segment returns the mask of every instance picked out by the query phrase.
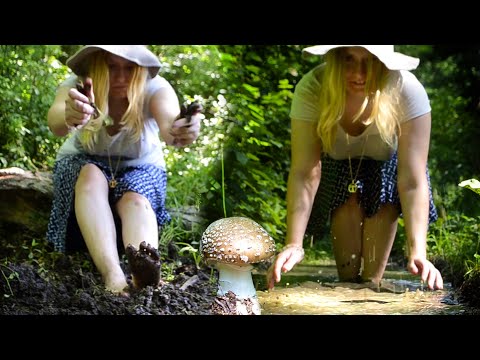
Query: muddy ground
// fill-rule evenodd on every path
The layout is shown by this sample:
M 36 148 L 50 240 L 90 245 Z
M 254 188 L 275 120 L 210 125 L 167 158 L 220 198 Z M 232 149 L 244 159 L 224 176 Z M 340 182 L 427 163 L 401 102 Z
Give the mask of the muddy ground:
M 162 258 L 162 279 L 159 287 L 148 286 L 141 290 L 134 290 L 132 285 L 129 298 L 115 295 L 105 290 L 99 274 L 94 267 L 88 253 L 82 252 L 66 255 L 51 251 L 45 241 L 38 240 L 26 233 L 21 233 L 20 238 L 13 238 L 0 227 L 0 315 L 201 315 L 224 314 L 224 312 L 215 312 L 216 294 L 218 279 L 217 272 L 201 264 L 198 269 L 191 257 L 181 257 L 173 246 L 161 250 Z M 475 293 L 468 298 L 478 300 L 478 281 L 464 290 L 465 294 L 469 291 Z M 126 256 L 122 254 L 122 266 L 131 284 L 131 277 Z M 466 313 L 478 315 L 480 302 L 471 304 L 476 308 Z
M 132 290 L 128 298 L 112 294 L 104 290 L 99 273 L 94 269 L 88 253 L 76 253 L 69 256 L 49 251 L 45 244 L 37 240 L 7 241 L 5 237 L 0 236 L 0 315 L 208 315 L 215 296 L 217 275 L 208 268 L 198 269 L 190 258 L 181 258 L 174 254 L 173 258 L 166 257 L 162 261 L 162 281 L 159 287 L 148 286 L 140 291 Z M 130 283 L 131 279 L 125 255 L 122 256 L 122 265 Z

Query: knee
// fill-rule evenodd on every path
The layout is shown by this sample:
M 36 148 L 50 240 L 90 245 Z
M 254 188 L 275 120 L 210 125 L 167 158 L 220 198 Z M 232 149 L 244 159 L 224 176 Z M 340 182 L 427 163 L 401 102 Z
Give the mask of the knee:
M 129 191 L 124 194 L 118 203 L 119 210 L 121 211 L 122 208 L 135 208 L 136 210 L 143 211 L 141 210 L 149 211 L 152 209 L 149 200 L 142 195 L 134 192 Z
M 351 256 L 347 256 L 336 259 L 337 271 L 339 276 L 339 280 L 343 282 L 356 282 L 360 279 L 361 267 L 361 258 L 356 254 L 352 254 Z
M 102 172 L 96 165 L 92 164 L 85 164 L 80 171 L 75 187 L 75 192 L 77 193 L 86 191 L 90 192 L 98 188 L 102 184 L 106 184 L 106 180 Z

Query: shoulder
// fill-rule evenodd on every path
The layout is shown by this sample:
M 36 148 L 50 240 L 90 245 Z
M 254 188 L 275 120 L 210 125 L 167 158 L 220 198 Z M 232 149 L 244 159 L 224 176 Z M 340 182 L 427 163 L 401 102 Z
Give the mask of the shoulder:
M 70 88 L 75 87 L 75 85 L 78 79 L 78 76 L 74 74 L 72 74 L 66 78 L 63 82 L 62 81 L 58 87 L 59 88 Z
M 417 92 L 425 92 L 425 88 L 423 85 L 413 73 L 409 71 L 403 70 L 398 72 L 401 79 L 402 85 L 402 92 L 404 93 Z
M 176 97 L 175 91 L 169 82 L 164 78 L 158 75 L 153 78 L 147 80 L 146 89 L 146 95 L 145 99 L 146 103 L 151 103 L 152 98 L 158 99 L 161 98 L 169 98 L 174 96 Z
M 397 79 L 400 89 L 400 103 L 402 107 L 404 115 L 404 118 L 402 122 L 416 117 L 422 115 L 431 111 L 430 101 L 426 90 L 424 86 L 412 72 L 403 70 L 394 72 L 391 81 Z
M 319 65 L 305 74 L 296 86 L 292 102 L 290 114 L 290 118 L 295 119 L 309 121 L 315 121 L 318 119 L 319 111 L 319 99 L 321 88 L 321 77 L 323 73 L 324 65 Z
M 154 93 L 163 88 L 171 88 L 173 89 L 170 83 L 164 78 L 159 75 L 158 75 L 153 78 L 148 79 L 146 84 L 147 94 L 150 95 L 154 94 Z
M 313 94 L 317 93 L 320 89 L 321 79 L 324 69 L 324 63 L 307 72 L 298 83 L 296 87 L 295 92 L 302 93 L 309 93 Z

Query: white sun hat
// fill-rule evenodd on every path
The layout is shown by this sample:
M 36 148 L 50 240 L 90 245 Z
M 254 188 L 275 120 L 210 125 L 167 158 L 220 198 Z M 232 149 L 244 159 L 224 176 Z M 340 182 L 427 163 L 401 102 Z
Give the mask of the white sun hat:
M 133 62 L 142 67 L 147 67 L 152 78 L 156 76 L 160 70 L 161 64 L 157 57 L 143 45 L 86 45 L 79 50 L 67 60 L 67 65 L 78 75 L 82 76 L 86 75 L 88 62 L 87 59 L 91 54 L 101 50 L 104 50 L 125 59 Z
M 394 51 L 394 45 L 316 45 L 305 48 L 301 51 L 314 55 L 324 55 L 329 51 L 336 48 L 345 47 L 363 47 L 378 58 L 389 70 L 414 70 L 419 64 L 420 60 L 417 58 L 405 55 Z

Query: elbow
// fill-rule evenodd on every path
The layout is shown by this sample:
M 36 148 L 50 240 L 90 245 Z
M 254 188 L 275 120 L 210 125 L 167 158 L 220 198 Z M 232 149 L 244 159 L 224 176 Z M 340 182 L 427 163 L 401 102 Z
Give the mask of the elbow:
M 319 184 L 321 176 L 321 166 L 319 162 L 317 165 L 307 168 L 301 168 L 293 166 L 290 171 L 289 180 L 298 183 L 296 184 L 301 184 L 307 188 L 316 190 Z
M 68 131 L 65 126 L 65 128 L 64 129 L 63 122 L 61 127 L 58 126 L 57 115 L 56 111 L 52 108 L 49 109 L 47 116 L 47 124 L 50 130 L 54 136 L 60 137 L 65 136 Z
M 413 191 L 420 190 L 427 187 L 427 183 L 426 176 L 421 177 L 419 176 L 400 176 L 398 177 L 397 186 L 399 194 L 407 193 Z

